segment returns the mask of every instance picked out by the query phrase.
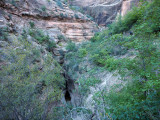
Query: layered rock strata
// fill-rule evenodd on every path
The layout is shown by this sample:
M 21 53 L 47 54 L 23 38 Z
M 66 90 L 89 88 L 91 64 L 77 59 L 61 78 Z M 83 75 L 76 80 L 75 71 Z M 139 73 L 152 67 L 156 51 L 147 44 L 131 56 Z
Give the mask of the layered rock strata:
M 84 15 L 78 12 L 72 10 L 68 8 L 65 4 L 61 3 L 60 5 L 54 1 L 40 0 L 17 0 L 13 2 L 12 0 L 6 0 L 5 2 L 1 1 L 0 6 L 0 20 L 1 26 L 3 26 L 7 25 L 12 26 L 13 30 L 14 29 L 21 31 L 24 27 L 29 26 L 29 22 L 34 22 L 34 23 L 36 27 L 47 31 L 50 37 L 57 39 L 59 37 L 58 36 L 62 35 L 76 42 L 79 42 L 84 40 L 88 40 L 94 35 L 94 31 L 97 29 L 96 24 L 89 19 Z

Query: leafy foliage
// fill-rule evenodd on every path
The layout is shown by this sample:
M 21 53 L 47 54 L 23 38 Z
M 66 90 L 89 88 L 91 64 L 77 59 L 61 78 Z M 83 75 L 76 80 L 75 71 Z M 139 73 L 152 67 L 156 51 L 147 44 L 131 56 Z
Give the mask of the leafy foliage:
M 152 3 L 144 2 L 143 1 L 139 7 L 135 7 L 131 10 L 133 11 L 128 12 L 128 14 L 122 18 L 120 17 L 119 16 L 118 22 L 116 22 L 110 26 L 110 30 L 113 34 L 122 33 L 129 30 L 135 25 L 137 25 L 134 27 L 141 26 L 141 24 L 148 26 L 149 24 L 151 31 L 151 32 L 155 32 L 160 30 L 159 26 L 160 26 L 159 24 L 160 20 L 159 15 L 160 17 L 159 13 L 160 9 L 159 8 L 159 3 L 160 5 L 159 1 L 155 0 Z M 143 22 L 144 20 L 145 18 L 145 22 Z
M 150 3 L 144 3 L 139 7 L 134 9 L 130 12 L 123 18 L 118 20 L 118 22 L 114 23 L 109 30 L 113 34 L 107 38 L 111 41 L 111 45 L 113 44 L 112 48 L 107 47 L 106 52 L 110 54 L 101 54 L 99 52 L 93 56 L 94 61 L 99 64 L 106 67 L 109 70 L 119 70 L 119 74 L 121 74 L 122 79 L 127 80 L 126 86 L 120 87 L 115 86 L 109 93 L 106 92 L 104 96 L 100 96 L 96 95 L 97 99 L 94 100 L 99 104 L 98 98 L 101 99 L 101 98 L 105 99 L 106 103 L 108 103 L 110 107 L 105 109 L 108 114 L 114 119 L 121 119 L 125 120 L 136 119 L 147 119 L 145 120 L 154 119 L 158 119 L 159 115 L 158 113 L 160 106 L 158 105 L 160 101 L 158 100 L 159 96 L 159 87 L 160 82 L 159 81 L 160 77 L 157 73 L 159 71 L 158 67 L 160 64 L 158 59 L 160 58 L 159 53 L 159 40 L 158 42 L 159 37 L 157 33 L 159 30 L 159 26 L 154 26 L 159 23 L 159 17 L 158 12 L 160 4 L 156 0 Z M 122 51 L 120 55 L 126 54 L 126 49 L 134 49 L 137 53 L 135 58 L 131 59 L 120 59 L 115 57 L 111 57 L 111 55 L 119 55 L 114 51 L 115 47 Z M 133 25 L 132 29 L 135 35 L 130 37 L 126 37 L 121 34 L 116 34 L 129 30 Z M 103 41 L 98 39 L 100 35 L 94 38 L 97 44 L 102 43 L 97 41 Z M 150 21 L 152 21 L 155 14 L 158 16 L 154 19 L 154 23 Z M 131 77 L 130 79 L 126 79 L 127 75 Z M 125 53 L 122 52 L 125 50 Z M 107 45 L 109 44 L 104 44 Z
M 0 28 L 0 39 L 5 41 L 6 39 L 7 41 L 8 32 L 8 28 Z
M 47 44 L 47 49 L 50 53 L 55 47 L 56 49 L 56 45 L 55 41 L 51 41 L 49 36 L 47 33 L 47 35 L 44 33 L 45 32 L 39 29 L 34 28 L 34 23 L 31 22 L 30 25 L 31 29 L 28 30 L 28 31 L 28 34 L 37 40 L 40 44 Z M 27 33 L 26 31 L 25 31 L 24 32 L 26 35 Z
M 56 43 L 53 41 L 49 41 L 48 44 L 47 49 L 48 51 L 52 51 L 54 47 L 55 49 L 56 47 Z
M 31 28 L 34 28 L 35 26 L 34 22 L 30 21 L 29 23 Z
M 69 43 L 68 41 L 68 44 L 66 48 L 69 52 L 73 51 L 72 52 L 78 51 L 77 50 L 75 43 L 74 43 L 70 41 Z
M 98 119 L 114 119 L 123 120 L 144 119 L 148 120 L 153 119 L 159 119 L 160 103 L 159 97 L 160 87 L 159 89 L 160 83 L 159 67 L 160 65 L 160 54 L 159 50 L 160 42 L 159 30 L 160 16 L 160 1 L 155 0 L 151 2 L 141 2 L 137 9 L 136 7 L 125 16 L 122 19 L 121 17 L 106 30 L 102 32 L 96 33 L 92 39 L 91 37 L 91 42 L 88 42 L 81 46 L 79 50 L 73 54 L 70 53 L 70 58 L 76 61 L 77 54 L 87 53 L 87 56 L 83 55 L 79 57 L 79 63 L 76 63 L 80 65 L 85 61 L 89 59 L 90 64 L 94 64 L 94 67 L 103 68 L 111 72 L 115 70 L 121 75 L 121 79 L 124 80 L 124 84 L 119 84 L 114 86 L 109 92 L 106 89 L 96 92 L 94 96 L 94 106 L 97 112 L 95 113 Z M 94 80 L 88 79 L 82 77 L 78 82 L 81 88 L 81 92 L 85 95 Z M 129 31 L 133 33 L 129 35 L 125 34 L 130 32 Z M 87 70 L 84 72 L 88 72 Z M 99 112 L 101 114 L 97 114 Z
M 62 40 L 66 41 L 66 37 L 65 39 L 64 35 L 58 35 L 58 39 L 61 40 Z
M 79 49 L 79 55 L 77 56 L 81 57 L 85 57 L 87 54 L 87 53 L 86 49 Z
M 42 30 L 34 29 L 29 29 L 29 35 L 30 35 L 35 38 L 38 42 L 42 44 L 42 43 L 47 42 L 48 42 L 50 38 L 49 37 L 49 36 L 44 34 Z
M 22 34 L 25 36 L 19 36 L 19 39 L 14 41 L 9 47 L 4 49 L 2 53 L 6 55 L 5 60 L 6 64 L 1 67 L 0 72 L 1 79 L 0 82 L 1 82 L 0 87 L 0 119 L 18 119 L 16 118 L 25 119 L 42 119 L 51 116 L 51 113 L 47 112 L 45 112 L 48 108 L 50 104 L 59 101 L 61 97 L 61 93 L 63 88 L 64 88 L 64 79 L 62 75 L 61 74 L 61 68 L 59 64 L 55 61 L 53 60 L 52 55 L 48 54 L 44 57 L 42 55 L 41 51 L 30 43 L 27 40 L 25 33 Z M 12 45 L 13 46 L 17 47 L 17 49 L 12 49 Z M 41 60 L 43 60 L 43 64 L 42 62 Z M 44 95 L 45 97 L 42 96 Z
M 43 5 L 41 8 L 42 11 L 45 12 L 46 12 L 46 6 Z
M 74 15 L 76 19 L 79 19 L 79 16 L 76 14 Z

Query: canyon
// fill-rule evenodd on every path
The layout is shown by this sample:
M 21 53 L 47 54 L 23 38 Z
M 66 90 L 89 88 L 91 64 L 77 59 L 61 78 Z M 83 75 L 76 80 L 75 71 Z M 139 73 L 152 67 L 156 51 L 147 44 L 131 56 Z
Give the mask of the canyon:
M 105 120 L 118 119 L 113 115 L 108 112 L 110 110 L 118 113 L 109 103 L 111 102 L 110 97 L 116 102 L 120 98 L 116 97 L 122 93 L 124 89 L 133 89 L 124 87 L 132 77 L 132 73 L 136 74 L 136 68 L 144 65 L 143 75 L 145 72 L 145 62 L 138 57 L 138 47 L 143 47 L 143 42 L 140 46 L 133 48 L 133 45 L 137 44 L 136 38 L 139 34 L 133 32 L 134 28 L 130 29 L 138 20 L 142 20 L 133 13 L 132 12 L 133 18 L 127 20 L 121 24 L 121 21 L 115 24 L 115 29 L 109 26 L 120 18 L 122 18 L 135 7 L 139 5 L 139 0 L 1 0 L 0 3 L 0 83 L 0 119 L 27 120 L 31 119 L 56 120 Z M 125 92 L 121 97 L 122 101 L 119 102 L 124 105 L 123 100 L 134 99 Z M 148 82 L 147 77 L 142 75 L 141 85 Z M 125 113 L 127 114 L 128 108 L 134 101 L 129 104 Z M 156 51 L 155 48 L 150 47 L 151 51 Z M 107 95 L 110 91 L 114 93 L 112 97 L 112 94 Z M 129 20 L 131 27 L 126 24 Z M 155 33 L 160 30 L 153 25 L 156 28 Z M 143 11 L 136 8 L 138 12 Z M 144 96 L 148 92 L 145 90 Z M 117 110 L 123 110 L 121 107 Z M 156 73 L 154 77 L 159 75 Z M 138 79 L 138 75 L 134 79 Z M 129 96 L 128 99 L 124 95 Z M 138 64 L 137 67 L 133 65 Z

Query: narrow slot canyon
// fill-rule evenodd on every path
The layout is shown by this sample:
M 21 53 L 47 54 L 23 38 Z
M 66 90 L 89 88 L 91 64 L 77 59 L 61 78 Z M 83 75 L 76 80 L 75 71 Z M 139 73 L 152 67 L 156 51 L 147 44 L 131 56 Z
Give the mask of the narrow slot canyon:
M 63 54 L 62 56 L 61 54 L 60 61 L 59 62 L 63 69 L 64 69 L 63 76 L 65 80 L 65 87 L 63 91 L 63 95 L 65 102 L 65 103 L 70 102 L 71 102 L 72 98 L 71 95 L 72 91 L 74 88 L 74 82 L 67 73 L 67 69 L 66 71 L 65 66 L 64 60 L 65 54 Z

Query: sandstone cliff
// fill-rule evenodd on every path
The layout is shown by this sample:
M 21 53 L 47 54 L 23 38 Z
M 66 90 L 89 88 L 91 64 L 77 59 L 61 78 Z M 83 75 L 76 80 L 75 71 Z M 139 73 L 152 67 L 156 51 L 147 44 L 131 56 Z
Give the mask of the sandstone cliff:
M 127 12 L 127 11 L 131 10 L 131 9 L 135 4 L 136 6 L 139 0 L 82 0 L 84 1 L 80 0 L 75 0 L 70 3 L 74 6 L 79 6 L 83 8 L 85 13 L 90 15 L 91 16 L 95 19 L 95 23 L 96 22 L 100 25 L 104 25 L 102 26 L 112 23 L 114 21 L 118 14 L 121 14 L 123 17 Z
M 50 37 L 58 40 L 58 36 L 64 36 L 72 40 L 77 42 L 89 39 L 92 37 L 96 28 L 96 24 L 88 19 L 86 16 L 78 12 L 74 11 L 73 11 L 67 7 L 68 6 L 58 1 L 44 0 L 6 0 L 5 2 L 1 0 L 0 7 L 0 25 L 3 26 L 9 26 L 13 29 L 17 31 L 20 31 L 25 27 L 29 26 L 29 22 L 34 22 L 35 26 L 44 30 L 48 33 Z

